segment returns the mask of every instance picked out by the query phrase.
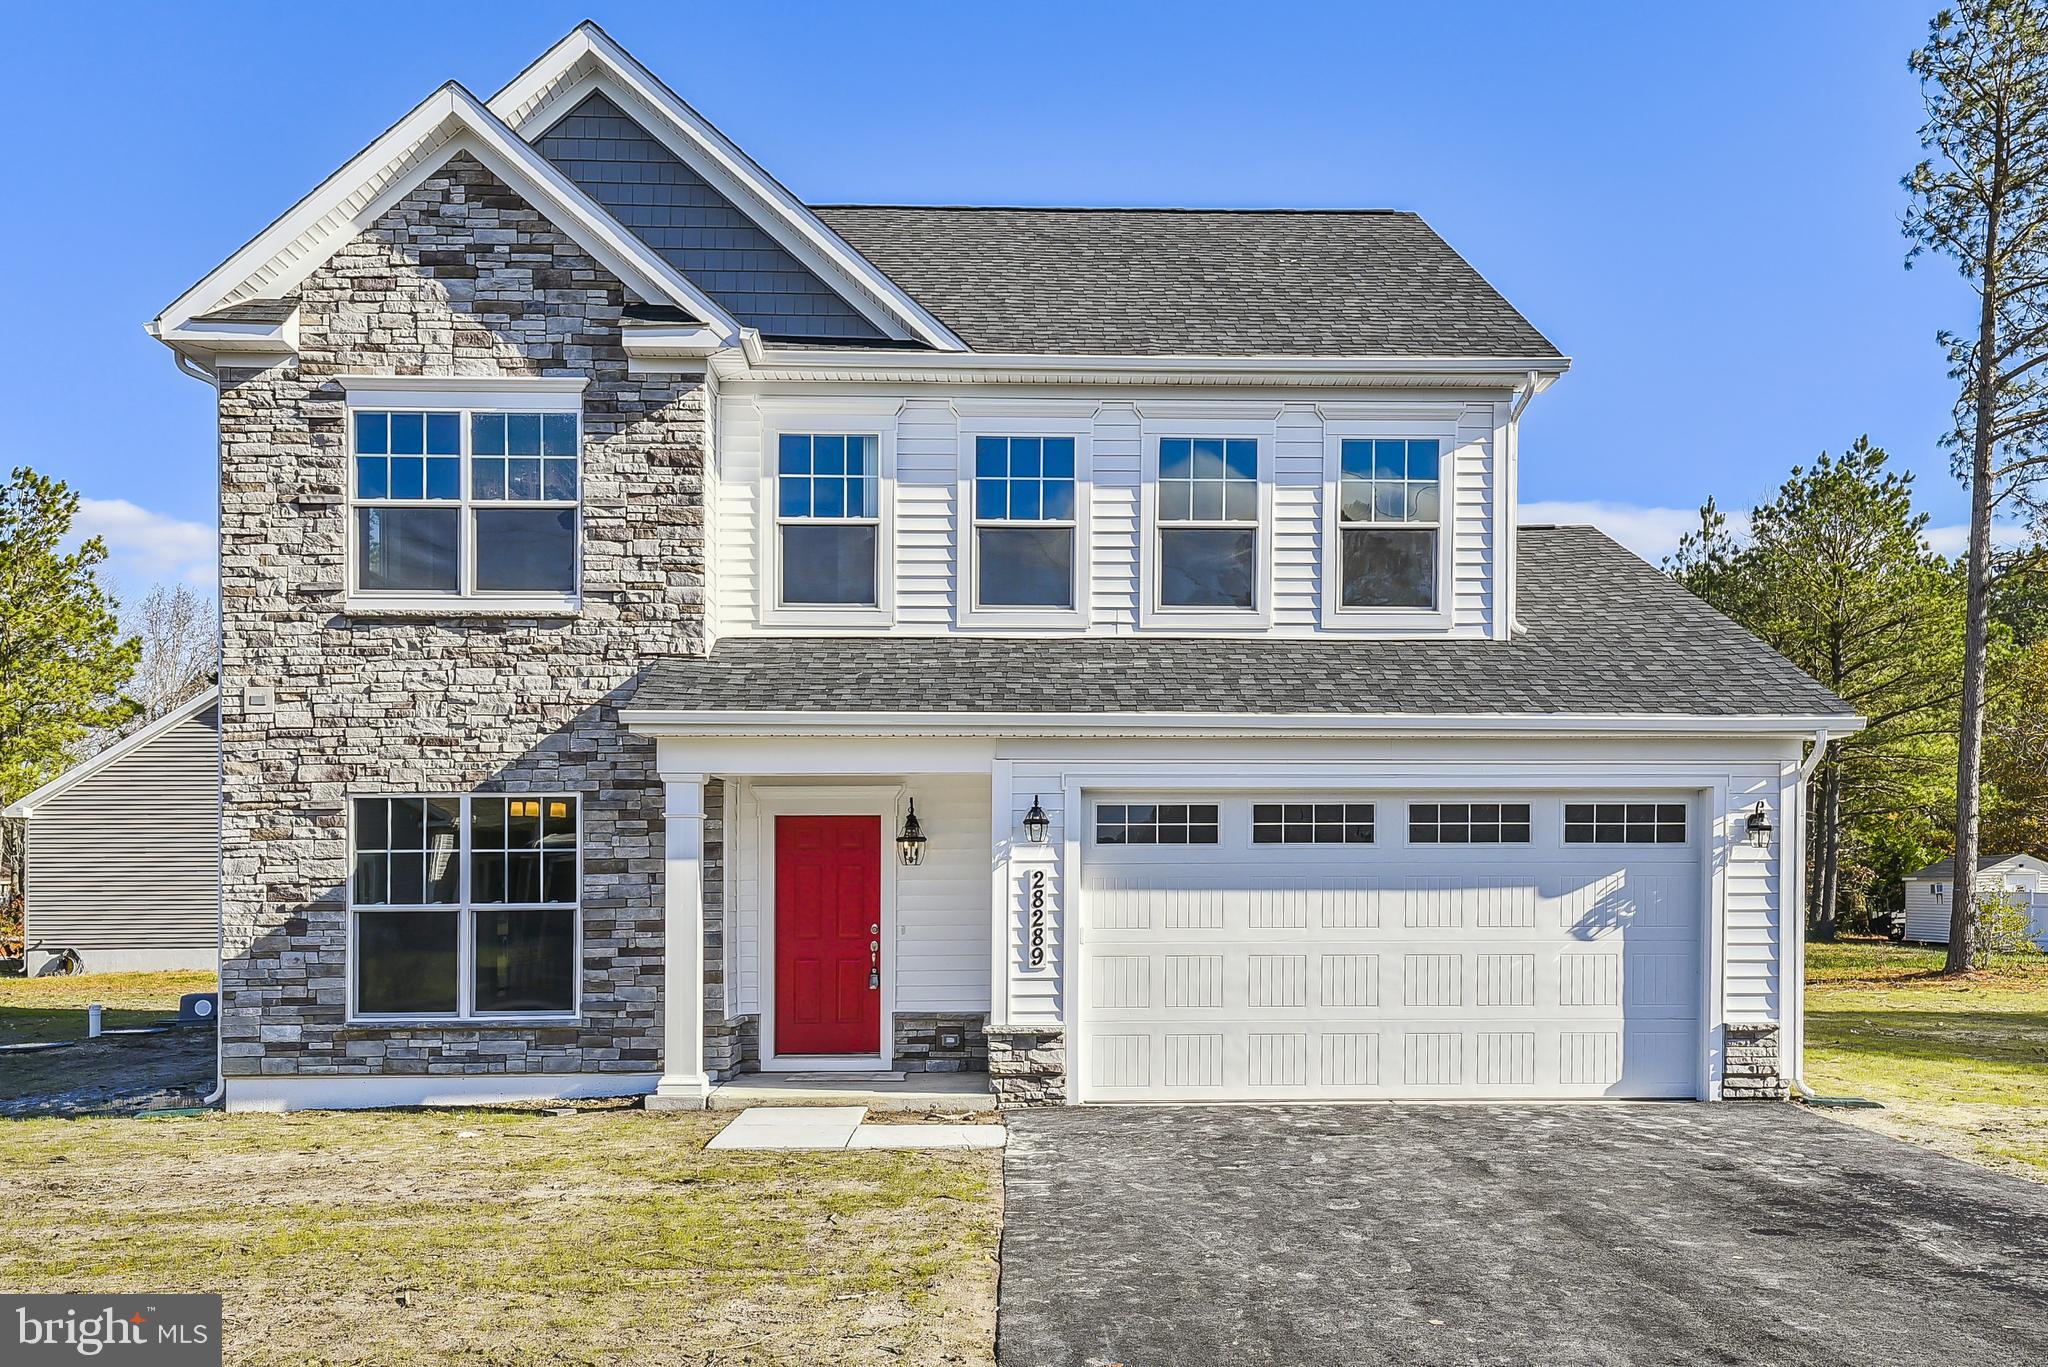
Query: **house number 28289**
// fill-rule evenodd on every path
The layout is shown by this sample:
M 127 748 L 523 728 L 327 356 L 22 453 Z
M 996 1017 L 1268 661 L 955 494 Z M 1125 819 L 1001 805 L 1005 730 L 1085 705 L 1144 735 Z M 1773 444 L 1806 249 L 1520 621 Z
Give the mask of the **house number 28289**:
M 1046 875 L 1043 869 L 1032 869 L 1027 876 L 1028 942 L 1028 967 L 1035 970 L 1044 967 L 1046 959 L 1045 942 L 1045 927 Z

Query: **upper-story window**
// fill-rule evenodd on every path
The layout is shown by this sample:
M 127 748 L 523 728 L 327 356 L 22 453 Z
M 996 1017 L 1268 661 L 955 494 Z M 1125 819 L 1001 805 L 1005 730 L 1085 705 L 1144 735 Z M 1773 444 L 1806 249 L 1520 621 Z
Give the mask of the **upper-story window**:
M 1076 518 L 1076 440 L 1071 437 L 979 436 L 975 442 L 974 514 L 976 605 L 983 608 L 1071 608 L 1075 600 Z
M 1340 601 L 1343 608 L 1436 608 L 1439 546 L 1442 531 L 1440 485 L 1441 445 L 1437 439 L 1360 439 L 1345 439 L 1340 443 L 1338 481 L 1340 557 Z
M 778 440 L 777 497 L 781 603 L 785 605 L 871 607 L 877 604 L 880 543 L 879 462 L 874 434 L 782 433 Z
M 1159 443 L 1157 514 L 1159 603 L 1162 608 L 1254 609 L 1259 560 L 1259 442 L 1253 438 L 1212 438 L 1162 438 Z
M 472 409 L 417 411 L 365 408 L 352 411 L 353 592 L 367 596 L 411 597 L 574 596 L 578 583 L 579 418 L 576 412 L 501 412 Z

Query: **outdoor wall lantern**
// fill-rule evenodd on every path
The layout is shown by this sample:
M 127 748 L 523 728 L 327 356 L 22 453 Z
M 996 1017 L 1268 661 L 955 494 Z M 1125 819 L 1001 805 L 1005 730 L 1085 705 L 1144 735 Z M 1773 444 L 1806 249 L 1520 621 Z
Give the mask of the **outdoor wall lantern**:
M 1040 804 L 1039 797 L 1035 793 L 1033 803 L 1023 819 L 1022 824 L 1030 843 L 1042 845 L 1048 843 L 1051 824 L 1050 818 Z
M 922 861 L 927 841 L 916 813 L 913 799 L 909 805 L 907 815 L 896 841 L 901 862 L 905 866 L 918 866 Z
M 1760 800 L 1745 821 L 1750 844 L 1755 847 L 1764 848 L 1769 846 L 1774 827 L 1768 817 L 1766 804 Z

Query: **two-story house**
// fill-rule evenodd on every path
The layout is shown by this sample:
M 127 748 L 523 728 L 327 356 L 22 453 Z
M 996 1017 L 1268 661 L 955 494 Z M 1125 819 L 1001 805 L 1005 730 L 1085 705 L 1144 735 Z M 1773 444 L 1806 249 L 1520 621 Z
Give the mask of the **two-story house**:
M 1420 219 L 1411 213 L 807 206 L 597 28 L 582 25 L 486 102 L 445 85 L 164 311 L 150 329 L 219 394 L 223 689 L 223 1074 L 231 1107 L 332 1106 L 643 1093 L 685 1107 L 735 1072 L 987 1067 L 1004 1101 L 1720 1096 L 1778 1091 L 1799 1066 L 1801 770 L 1822 740 L 1860 724 L 1840 700 L 1593 529 L 1516 526 L 1518 421 L 1568 361 Z

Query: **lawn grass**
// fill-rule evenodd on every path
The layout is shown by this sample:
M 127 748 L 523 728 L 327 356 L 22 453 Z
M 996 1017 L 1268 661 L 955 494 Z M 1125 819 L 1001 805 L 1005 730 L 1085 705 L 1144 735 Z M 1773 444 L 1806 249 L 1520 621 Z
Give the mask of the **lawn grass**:
M 96 1001 L 104 1006 L 103 1024 L 106 1028 L 153 1024 L 176 1015 L 181 995 L 216 990 L 216 975 L 210 971 L 166 971 L 0 979 L 0 1044 L 83 1039 L 87 1033 L 87 1007 Z
M 730 1116 L 655 1114 L 608 1104 L 559 1114 L 528 1108 L 0 1122 L 0 1164 L 10 1175 L 10 1200 L 0 1207 L 0 1284 L 12 1291 L 104 1290 L 215 1291 L 225 1294 L 227 1360 L 240 1364 L 545 1363 L 781 1364 L 988 1363 L 991 1357 L 1001 1192 L 996 1156 L 987 1152 L 706 1153 L 702 1145 Z
M 1862 1096 L 1883 1103 L 1883 1110 L 1830 1113 L 1994 1167 L 2048 1181 L 2048 954 L 2009 956 L 1962 980 L 1939 976 L 1944 951 L 1862 940 L 1808 945 L 1806 1067 L 1808 1084 L 1822 1094 Z

